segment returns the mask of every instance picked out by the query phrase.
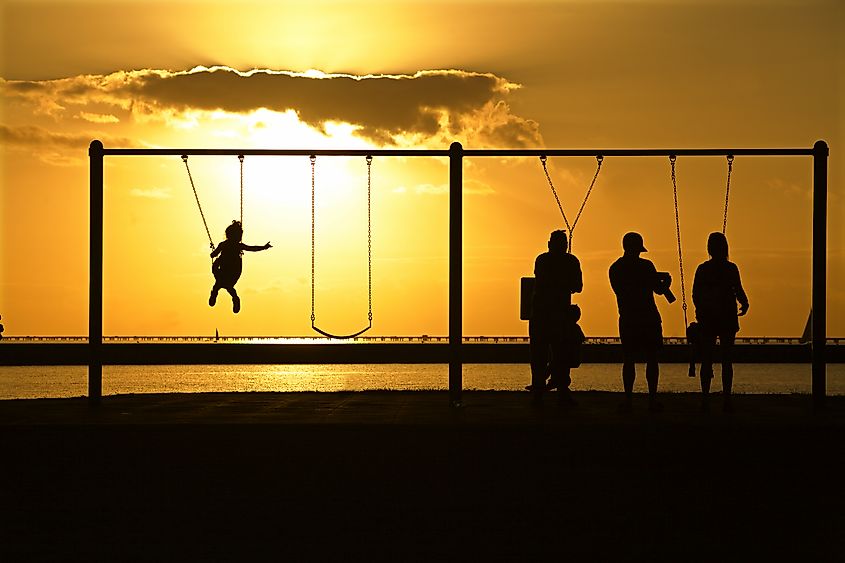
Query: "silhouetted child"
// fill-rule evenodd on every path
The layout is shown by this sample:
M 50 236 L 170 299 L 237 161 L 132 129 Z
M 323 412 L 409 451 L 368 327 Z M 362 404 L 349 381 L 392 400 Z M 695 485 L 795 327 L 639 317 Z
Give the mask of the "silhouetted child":
M 240 221 L 234 221 L 225 230 L 226 239 L 217 246 L 211 254 L 212 259 L 216 257 L 212 264 L 212 272 L 215 278 L 215 283 L 211 290 L 209 305 L 214 306 L 220 289 L 226 289 L 232 297 L 233 303 L 233 312 L 238 313 L 240 309 L 240 299 L 234 287 L 242 272 L 242 257 L 243 251 L 259 251 L 272 248 L 269 242 L 262 246 L 250 246 L 242 243 L 243 230 Z

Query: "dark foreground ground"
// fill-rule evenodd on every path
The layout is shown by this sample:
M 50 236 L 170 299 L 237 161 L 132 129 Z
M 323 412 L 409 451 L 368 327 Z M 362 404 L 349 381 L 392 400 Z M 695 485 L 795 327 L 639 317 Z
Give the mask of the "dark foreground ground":
M 845 556 L 845 399 L 829 398 L 827 412 L 812 414 L 808 396 L 738 396 L 735 413 L 700 414 L 695 394 L 666 395 L 664 413 L 649 414 L 641 397 L 630 415 L 616 413 L 620 395 L 594 392 L 578 394 L 578 408 L 562 411 L 551 400 L 543 409 L 531 409 L 527 393 L 465 392 L 466 408 L 450 410 L 445 392 L 366 392 L 344 393 L 151 395 L 107 397 L 99 409 L 89 409 L 84 399 L 0 401 L 0 560 L 184 561 L 423 560 L 432 561 L 633 560 L 658 561 L 751 560 L 842 561 Z

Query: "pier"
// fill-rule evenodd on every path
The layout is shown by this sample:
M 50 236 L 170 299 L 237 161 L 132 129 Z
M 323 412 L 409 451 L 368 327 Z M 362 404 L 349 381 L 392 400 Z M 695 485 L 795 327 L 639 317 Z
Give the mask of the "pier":
M 414 363 L 449 364 L 449 338 L 444 336 L 387 336 L 361 337 L 346 341 L 309 337 L 209 337 L 205 336 L 175 337 L 120 336 L 103 338 L 102 355 L 104 365 L 242 364 L 347 364 Z M 0 365 L 88 365 L 88 339 L 79 337 L 19 337 L 0 340 Z M 811 347 L 795 338 L 737 338 L 734 354 L 735 363 L 805 363 L 811 361 Z M 528 337 L 476 336 L 463 338 L 461 352 L 464 363 L 528 363 Z M 588 338 L 583 351 L 583 363 L 619 363 L 621 359 L 621 346 L 617 337 Z M 682 338 L 666 338 L 660 360 L 669 363 L 685 363 L 689 361 L 689 347 Z M 839 363 L 845 362 L 845 339 L 827 339 L 826 362 Z

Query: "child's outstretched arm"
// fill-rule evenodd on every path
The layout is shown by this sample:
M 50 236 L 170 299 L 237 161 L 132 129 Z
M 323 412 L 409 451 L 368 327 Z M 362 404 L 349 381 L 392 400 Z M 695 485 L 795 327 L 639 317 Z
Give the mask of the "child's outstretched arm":
M 260 246 L 243 245 L 245 244 L 241 245 L 242 250 L 250 251 L 254 252 L 256 251 L 260 251 L 268 249 L 272 247 L 269 241 L 264 245 Z
M 211 258 L 214 258 L 221 252 L 222 248 L 222 243 L 221 243 L 217 245 L 217 246 L 212 252 L 210 255 Z

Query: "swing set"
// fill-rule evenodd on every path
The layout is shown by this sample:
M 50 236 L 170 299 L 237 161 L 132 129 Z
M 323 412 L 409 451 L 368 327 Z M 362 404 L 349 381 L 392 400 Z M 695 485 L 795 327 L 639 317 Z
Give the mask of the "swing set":
M 372 217 L 371 208 L 372 176 L 371 172 L 373 157 L 366 154 L 365 160 L 367 168 L 367 242 L 368 264 L 368 325 L 356 332 L 348 334 L 334 334 L 320 328 L 316 325 L 316 269 L 315 265 L 316 257 L 316 205 L 316 155 L 312 153 L 309 157 L 311 172 L 311 312 L 310 317 L 312 330 L 328 338 L 345 340 L 356 338 L 371 329 L 373 320 L 372 295 Z M 214 245 L 188 162 L 188 155 L 184 153 L 181 157 L 186 169 L 188 177 L 209 242 L 210 248 L 214 250 Z M 238 154 L 240 166 L 240 222 L 243 226 L 244 192 L 244 154 Z
M 103 233 L 104 158 L 114 156 L 182 156 L 210 244 L 214 245 L 187 162 L 188 155 L 221 156 L 238 155 L 241 162 L 241 215 L 243 219 L 243 156 L 308 156 L 311 162 L 312 180 L 312 329 L 329 338 L 353 338 L 372 328 L 371 168 L 372 157 L 445 157 L 449 159 L 449 281 L 448 326 L 449 402 L 454 406 L 462 405 L 462 329 L 463 159 L 486 157 L 539 157 L 547 179 L 565 223 L 570 232 L 569 242 L 598 178 L 604 158 L 613 157 L 669 157 L 672 175 L 676 230 L 682 288 L 684 283 L 675 165 L 679 156 L 721 156 L 727 158 L 728 169 L 722 230 L 726 231 L 732 167 L 735 156 L 811 156 L 813 161 L 812 276 L 811 292 L 812 320 L 812 392 L 814 408 L 823 408 L 826 389 L 826 333 L 827 177 L 829 150 L 825 141 L 818 141 L 812 148 L 676 149 L 618 149 L 606 150 L 584 149 L 464 149 L 460 143 L 453 143 L 448 150 L 435 149 L 325 150 L 277 149 L 179 149 L 105 148 L 99 140 L 93 140 L 89 148 L 89 178 L 90 198 L 88 396 L 92 406 L 100 403 L 102 393 L 103 336 Z M 316 156 L 365 156 L 367 165 L 368 237 L 368 325 L 357 333 L 335 336 L 317 327 L 315 309 L 316 264 L 315 251 L 316 216 L 314 203 L 316 190 Z M 597 169 L 573 222 L 569 224 L 546 165 L 547 157 L 586 157 L 596 157 Z M 686 292 L 682 289 L 682 299 L 686 304 Z

